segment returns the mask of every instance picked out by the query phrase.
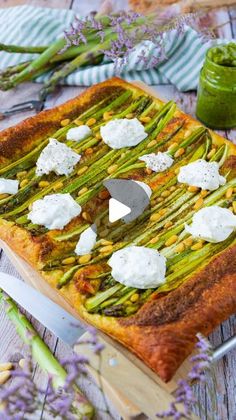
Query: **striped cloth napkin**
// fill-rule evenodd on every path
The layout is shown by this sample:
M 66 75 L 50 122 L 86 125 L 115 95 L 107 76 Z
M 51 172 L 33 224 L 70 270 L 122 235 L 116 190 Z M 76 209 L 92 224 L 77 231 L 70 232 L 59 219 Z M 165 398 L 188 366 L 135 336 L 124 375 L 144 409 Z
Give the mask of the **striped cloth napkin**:
M 151 85 L 162 84 L 173 84 L 181 91 L 193 90 L 197 88 L 199 73 L 203 63 L 206 51 L 212 44 L 219 44 L 228 41 L 222 39 L 212 40 L 204 43 L 197 33 L 191 27 L 186 27 L 186 31 L 182 34 L 178 34 L 176 30 L 171 31 L 166 37 L 165 41 L 165 53 L 167 58 L 156 67 L 152 68 L 148 68 L 143 62 L 137 65 L 137 58 L 143 49 L 143 45 L 139 45 L 131 55 L 120 76 L 128 81 L 139 80 Z M 73 21 L 75 16 L 75 12 L 71 10 L 61 9 L 55 9 L 35 7 L 26 5 L 2 9 L 0 9 L 0 42 L 7 44 L 26 45 L 30 45 L 37 46 L 50 44 L 63 35 L 63 30 L 67 28 Z M 67 77 L 62 84 L 88 86 L 105 80 L 115 75 L 114 63 L 105 59 L 101 64 L 87 67 L 76 71 Z M 33 58 L 34 54 L 11 54 L 4 52 L 0 52 L 0 69 L 4 69 L 8 66 L 23 62 Z M 150 61 L 155 51 L 154 45 L 149 41 L 145 41 L 146 58 Z M 39 77 L 36 81 L 41 82 L 47 80 L 51 73 Z

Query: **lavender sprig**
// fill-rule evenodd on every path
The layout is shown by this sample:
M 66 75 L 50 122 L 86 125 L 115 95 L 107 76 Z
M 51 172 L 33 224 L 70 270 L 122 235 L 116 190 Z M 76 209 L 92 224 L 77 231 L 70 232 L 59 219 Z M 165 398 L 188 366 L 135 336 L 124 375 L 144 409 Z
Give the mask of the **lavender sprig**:
M 166 41 L 168 32 L 175 30 L 177 35 L 184 33 L 189 25 L 203 35 L 197 23 L 200 15 L 199 13 L 188 13 L 177 17 L 173 12 L 172 8 L 168 11 L 161 12 L 157 15 L 143 16 L 134 12 L 121 12 L 117 14 L 111 14 L 103 21 L 92 14 L 84 19 L 76 18 L 75 24 L 72 24 L 71 29 L 65 32 L 66 45 L 63 51 L 70 45 L 79 45 L 83 43 L 89 42 L 91 34 L 102 43 L 109 40 L 108 47 L 104 48 L 98 44 L 96 48 L 103 53 L 104 57 L 114 62 L 115 71 L 117 75 L 123 71 L 125 66 L 128 62 L 129 57 L 139 44 L 149 41 L 153 47 L 152 52 L 152 58 L 146 54 L 146 48 L 143 48 L 138 56 L 136 64 L 144 63 L 146 68 L 150 68 L 155 67 L 166 59 Z M 207 41 L 207 34 L 205 33 L 205 41 Z
M 175 399 L 170 405 L 169 409 L 161 413 L 157 413 L 156 416 L 161 419 L 166 418 L 173 418 L 174 420 L 185 419 L 191 419 L 191 414 L 193 406 L 197 401 L 193 391 L 192 382 L 197 381 L 200 383 L 206 383 L 206 370 L 208 370 L 210 366 L 212 355 L 212 348 L 209 342 L 205 337 L 200 334 L 197 334 L 198 341 L 196 345 L 196 349 L 198 350 L 198 354 L 190 358 L 190 363 L 192 363 L 192 367 L 190 371 L 187 375 L 186 379 L 178 381 L 178 387 L 175 393 Z M 183 408 L 183 410 L 179 408 L 180 403 Z

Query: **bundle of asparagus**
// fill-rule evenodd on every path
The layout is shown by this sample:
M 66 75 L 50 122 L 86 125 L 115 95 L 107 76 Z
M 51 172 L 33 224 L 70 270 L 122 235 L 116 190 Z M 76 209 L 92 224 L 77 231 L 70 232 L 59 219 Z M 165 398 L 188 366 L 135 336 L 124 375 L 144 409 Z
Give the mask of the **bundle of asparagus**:
M 45 82 L 40 94 L 41 99 L 45 99 L 45 97 L 55 89 L 56 85 L 63 82 L 63 79 L 71 73 L 81 67 L 100 63 L 105 57 L 114 62 L 118 72 L 127 61 L 128 57 L 137 45 L 144 41 L 149 41 L 153 42 L 156 48 L 156 52 L 151 58 L 151 67 L 164 58 L 164 34 L 172 29 L 183 30 L 183 23 L 191 24 L 197 17 L 190 14 L 177 17 L 156 15 L 142 16 L 133 12 L 122 12 L 118 14 L 102 15 L 98 15 L 91 14 L 83 19 L 76 18 L 70 29 L 66 31 L 64 37 L 47 46 L 26 46 L 8 45 L 0 44 L 0 51 L 4 51 L 10 53 L 33 53 L 39 56 L 30 61 L 24 62 L 4 69 L 0 74 L 0 90 L 6 90 L 11 89 L 23 82 L 36 79 L 38 76 L 50 71 L 49 79 Z M 148 64 L 145 50 L 140 53 L 138 60 Z

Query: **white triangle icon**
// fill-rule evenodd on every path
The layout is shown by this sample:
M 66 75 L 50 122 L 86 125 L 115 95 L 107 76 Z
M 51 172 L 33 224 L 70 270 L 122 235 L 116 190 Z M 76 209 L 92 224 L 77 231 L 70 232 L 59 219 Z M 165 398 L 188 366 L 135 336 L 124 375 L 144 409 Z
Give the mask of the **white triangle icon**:
M 112 223 L 113 223 L 118 220 L 130 213 L 131 213 L 131 209 L 130 208 L 119 201 L 113 198 L 112 197 L 109 201 L 109 222 Z

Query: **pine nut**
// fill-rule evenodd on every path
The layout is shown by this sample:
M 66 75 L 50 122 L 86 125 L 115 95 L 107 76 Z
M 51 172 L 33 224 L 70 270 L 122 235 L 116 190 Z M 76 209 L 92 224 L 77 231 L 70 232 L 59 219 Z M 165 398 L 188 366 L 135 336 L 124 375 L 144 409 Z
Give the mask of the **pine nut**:
M 186 138 L 191 134 L 191 130 L 187 129 L 189 130 L 186 130 L 184 134 L 184 138 Z
M 86 125 L 90 127 L 91 126 L 96 123 L 96 119 L 95 118 L 91 118 L 87 120 Z
M 188 237 L 190 238 L 187 238 L 183 241 L 184 245 L 189 246 L 191 246 L 193 244 L 193 240 L 192 237 Z
M 29 182 L 29 180 L 27 179 L 25 179 L 21 181 L 20 186 L 22 188 L 24 188 Z
M 107 172 L 108 174 L 112 174 L 113 173 L 117 170 L 118 166 L 117 164 L 113 164 L 115 165 L 110 165 L 112 166 L 108 167 Z
M 63 259 L 62 262 L 63 265 L 68 265 L 72 264 L 76 261 L 75 257 L 70 257 Z
M 152 244 L 156 244 L 154 243 L 158 242 L 159 238 L 159 235 L 157 235 L 151 239 L 150 242 Z
M 59 182 L 53 186 L 53 190 L 55 191 L 58 190 L 63 187 L 63 182 L 59 181 L 61 182 Z
M 167 211 L 167 209 L 160 209 L 159 212 L 160 215 L 164 215 Z
M 176 252 L 179 253 L 183 252 L 185 248 L 185 246 L 183 242 L 182 242 L 178 244 L 175 249 Z
M 108 245 L 112 245 L 113 243 L 114 242 L 105 239 L 101 239 L 100 243 L 101 241 L 101 245 L 105 245 L 103 246 Z
M 162 192 L 161 195 L 161 196 L 165 198 L 169 196 L 170 195 L 170 191 L 166 190 Z
M 203 205 L 204 202 L 202 197 L 200 197 L 196 202 L 194 206 L 195 211 L 196 210 L 200 209 Z
M 77 175 L 80 175 L 87 171 L 88 167 L 89 166 L 85 166 L 81 168 L 77 171 Z
M 40 181 L 38 185 L 39 185 L 40 188 L 43 188 L 48 186 L 51 184 L 47 181 Z
M 189 186 L 188 189 L 189 192 L 196 192 L 200 189 L 198 187 L 194 186 Z
M 167 240 L 165 243 L 165 247 L 166 245 L 167 247 L 172 245 L 178 240 L 178 236 L 177 235 L 173 235 L 168 239 Z
M 233 192 L 233 188 L 231 187 L 230 186 L 227 190 L 225 195 L 227 199 L 230 199 L 232 196 Z
M 156 200 L 157 203 L 159 203 L 163 201 L 165 199 L 162 197 L 158 197 Z
M 83 121 L 79 120 L 80 119 L 76 119 L 75 118 L 74 123 L 78 126 L 84 125 Z
M 151 148 L 155 146 L 157 143 L 157 141 L 155 140 L 150 141 L 147 145 L 147 148 Z
M 111 245 L 106 245 L 108 246 L 101 247 L 99 250 L 100 254 L 101 253 L 111 252 L 113 250 L 113 246 Z
M 169 221 L 167 221 L 164 226 L 164 228 L 168 228 L 172 226 L 173 224 L 173 222 Z
M 151 215 L 150 220 L 152 222 L 158 221 L 161 217 L 160 213 L 155 213 Z
M 83 187 L 80 191 L 79 189 L 78 196 L 80 196 L 87 192 L 88 190 L 88 188 L 87 187 Z
M 26 365 L 26 359 L 23 358 L 19 360 L 19 363 L 18 363 L 21 369 L 24 369 Z
M 91 217 L 89 213 L 85 211 L 86 212 L 82 212 L 82 215 L 83 219 L 91 223 L 92 221 Z
M 20 171 L 22 172 L 18 172 L 16 175 L 17 179 L 23 178 L 27 175 L 27 171 Z
M 175 142 L 171 144 L 170 145 L 168 148 L 168 152 L 169 152 L 176 148 L 177 146 L 178 148 L 178 144 L 179 143 Z
M 176 168 L 174 171 L 175 174 L 178 175 L 180 171 L 180 168 Z
M 106 122 L 107 121 L 111 119 L 112 117 L 113 111 L 106 111 L 105 113 L 104 111 L 103 118 Z
M 207 196 L 208 195 L 208 191 L 206 190 L 202 190 L 200 194 L 203 198 Z
M 96 139 L 100 140 L 102 137 L 100 133 L 96 133 L 95 138 L 96 136 Z
M 70 119 L 65 119 L 61 121 L 61 126 L 63 127 L 67 126 L 70 122 Z
M 233 201 L 232 205 L 233 209 L 233 211 L 236 215 L 236 201 Z
M 176 186 L 171 186 L 170 189 L 171 192 L 174 192 L 176 190 Z
M 181 156 L 185 153 L 185 149 L 184 148 L 180 148 L 175 152 L 174 157 L 177 158 Z
M 0 385 L 2 385 L 6 382 L 8 381 L 11 376 L 11 372 L 9 370 L 5 370 L 7 371 L 0 372 Z
M 3 371 L 9 370 L 13 369 L 13 364 L 10 362 L 6 362 L 4 363 L 0 363 L 0 372 Z
M 151 175 L 153 171 L 149 168 L 145 168 L 145 171 L 147 175 Z
M 80 257 L 79 258 L 79 264 L 85 264 L 89 262 L 92 256 L 90 255 L 92 254 L 88 254 L 84 255 Z
M 139 299 L 139 294 L 138 293 L 134 293 L 130 298 L 130 301 L 133 303 L 137 302 Z
M 151 121 L 151 117 L 147 116 L 146 117 L 144 116 L 145 117 L 140 117 L 139 120 L 140 122 L 147 123 Z
M 216 150 L 217 149 L 213 148 L 211 150 L 207 155 L 207 159 L 211 159 L 212 156 L 213 158 L 214 153 L 215 155 Z
M 132 113 L 128 113 L 125 117 L 128 119 L 132 119 L 134 116 L 134 114 Z
M 195 244 L 191 246 L 191 250 L 194 250 L 192 251 L 197 250 L 198 250 L 202 248 L 203 247 L 203 243 L 202 242 L 199 242 L 195 243 Z

